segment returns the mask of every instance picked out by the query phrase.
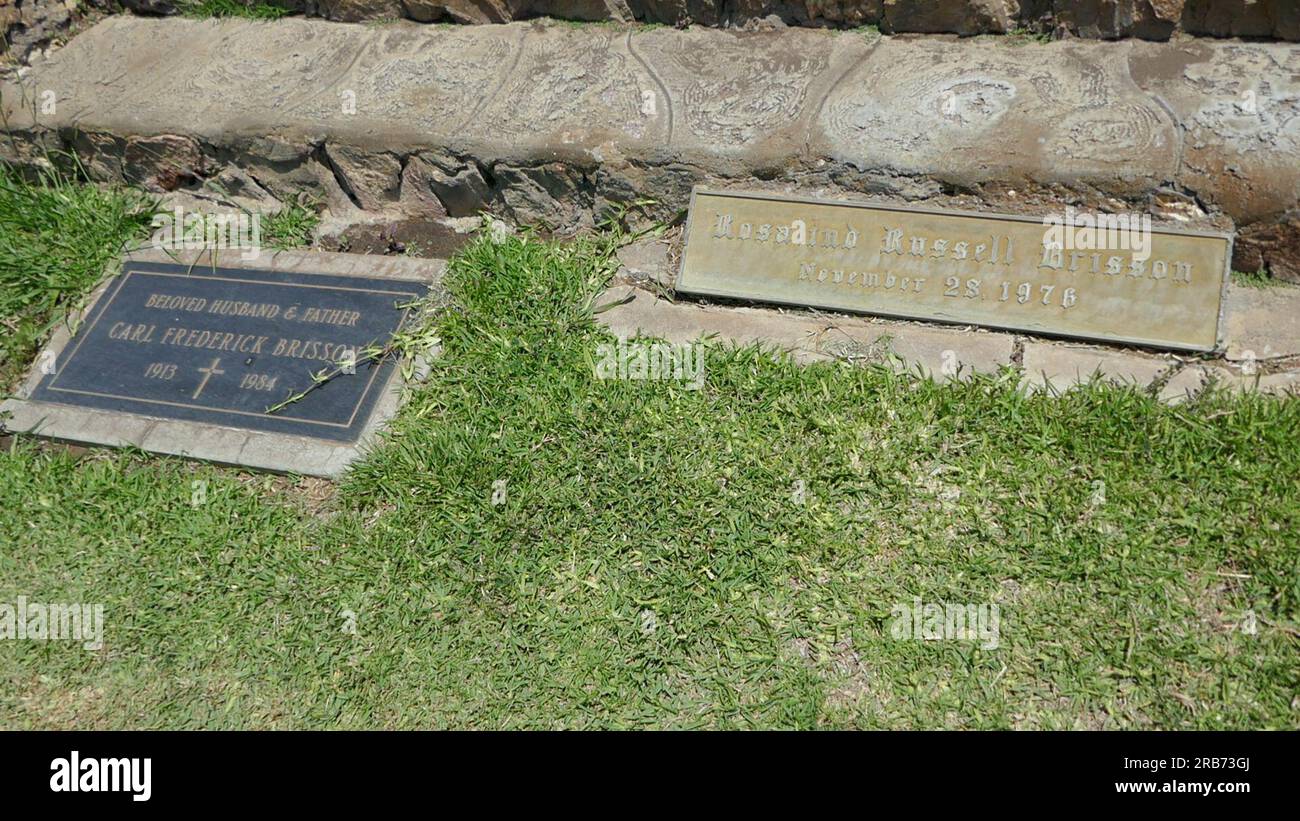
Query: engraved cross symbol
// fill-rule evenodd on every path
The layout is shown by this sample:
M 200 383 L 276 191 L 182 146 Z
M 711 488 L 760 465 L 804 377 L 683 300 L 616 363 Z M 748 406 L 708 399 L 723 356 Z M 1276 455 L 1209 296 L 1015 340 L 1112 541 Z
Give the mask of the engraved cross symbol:
M 215 357 L 211 364 L 205 368 L 198 368 L 197 370 L 205 375 L 190 398 L 197 399 L 205 388 L 210 378 L 214 375 L 224 374 L 226 371 L 217 369 L 220 359 Z

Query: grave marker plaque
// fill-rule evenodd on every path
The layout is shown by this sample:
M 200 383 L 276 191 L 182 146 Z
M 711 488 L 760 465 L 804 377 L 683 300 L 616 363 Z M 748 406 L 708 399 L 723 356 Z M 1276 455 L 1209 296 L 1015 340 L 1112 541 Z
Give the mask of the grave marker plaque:
M 149 450 L 293 472 L 334 475 L 357 454 L 362 438 L 396 410 L 397 363 L 392 355 L 373 361 L 366 349 L 387 344 L 441 270 L 441 262 L 333 254 L 278 254 L 265 266 L 233 261 L 216 267 L 161 261 L 153 253 L 128 259 L 82 317 L 74 334 L 62 329 L 40 357 L 20 395 L 4 405 L 13 416 L 8 429 L 97 444 L 133 444 Z
M 74 341 L 32 395 L 37 400 L 343 441 L 355 441 L 393 364 L 390 358 L 382 363 L 358 362 L 368 344 L 386 344 L 419 294 L 418 289 L 375 279 L 218 268 L 197 270 L 179 264 L 134 263 L 127 266 L 97 305 Z M 335 372 L 348 367 L 356 373 L 341 373 L 287 406 L 269 413 L 274 405 L 313 386 L 312 373 Z
M 981 213 L 947 212 L 749 193 L 696 190 L 692 197 L 678 290 L 688 293 L 834 309 L 1192 351 L 1212 351 L 1219 346 L 1222 307 L 1231 256 L 1231 237 L 1222 234 L 1154 229 L 1144 233 L 1093 232 L 1107 248 L 1090 246 L 1072 223 L 1052 235 L 1042 219 Z

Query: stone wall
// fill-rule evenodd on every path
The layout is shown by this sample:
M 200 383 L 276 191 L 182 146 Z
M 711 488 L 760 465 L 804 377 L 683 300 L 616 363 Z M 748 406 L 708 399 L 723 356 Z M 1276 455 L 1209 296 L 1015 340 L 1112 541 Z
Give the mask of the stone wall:
M 590 21 L 639 21 L 647 23 L 741 27 L 758 23 L 840 28 L 875 26 L 885 33 L 951 33 L 967 35 L 1019 32 L 1108 39 L 1132 37 L 1164 41 L 1177 32 L 1218 37 L 1243 37 L 1300 40 L 1300 3 L 1295 0 L 275 0 L 277 4 L 327 19 L 348 22 L 406 18 L 422 22 L 499 23 L 541 16 Z M 125 5 L 142 14 L 171 14 L 180 0 L 124 0 Z
M 74 151 L 94 179 L 131 182 L 157 191 L 221 189 L 255 201 L 309 194 L 329 201 L 332 210 L 460 217 L 486 209 L 517 223 L 542 223 L 560 230 L 580 230 L 638 199 L 654 200 L 654 218 L 671 219 L 686 205 L 692 185 L 739 186 L 1041 216 L 1065 207 L 1146 212 L 1173 226 L 1237 231 L 1237 267 L 1300 282 L 1300 49 L 1292 45 L 1188 38 L 1173 43 L 1072 41 L 1019 46 L 1004 39 L 907 39 L 797 28 L 759 33 L 523 23 L 489 26 L 356 26 L 293 18 L 277 22 L 158 20 L 116 16 L 81 35 L 0 92 L 11 139 L 0 142 L 0 158 L 38 164 L 47 152 Z M 58 100 L 49 112 L 32 101 Z

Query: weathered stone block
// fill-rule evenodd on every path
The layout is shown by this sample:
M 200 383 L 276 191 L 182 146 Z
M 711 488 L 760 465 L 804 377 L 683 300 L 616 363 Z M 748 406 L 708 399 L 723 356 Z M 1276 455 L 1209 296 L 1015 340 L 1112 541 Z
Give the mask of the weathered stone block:
M 476 165 L 471 162 L 457 164 L 449 160 L 437 160 L 417 155 L 408 162 L 418 168 L 419 184 L 427 185 L 430 191 L 440 202 L 449 216 L 458 217 L 473 216 L 486 209 L 491 196 L 489 187 Z
M 967 35 L 986 33 L 1004 33 L 1014 28 L 1015 3 L 1008 4 L 1002 0 L 883 0 L 881 15 L 881 30 L 887 32 L 953 33 Z
M 1240 229 L 1235 240 L 1233 266 L 1235 270 L 1250 272 L 1266 270 L 1279 280 L 1300 284 L 1300 208 L 1283 214 L 1276 222 L 1265 221 L 1244 226 Z
M 441 172 L 417 156 L 413 156 L 407 160 L 401 176 L 400 200 L 403 211 L 413 215 L 434 218 L 447 216 L 447 210 L 434 190 L 435 178 Z
M 340 22 L 360 22 L 364 21 L 402 18 L 402 0 L 309 0 L 309 9 L 320 16 Z
M 1025 376 L 1021 384 L 1029 391 L 1047 389 L 1063 391 L 1095 378 L 1119 384 L 1145 388 L 1170 367 L 1171 360 L 1143 356 L 1138 354 L 1098 348 L 1035 342 L 1028 342 L 1024 347 L 1022 364 Z
M 629 7 L 636 19 L 648 22 L 657 22 L 672 25 L 683 25 L 689 23 L 708 26 L 716 25 L 721 21 L 723 12 L 723 0 L 628 0 Z
M 529 14 L 543 15 L 566 19 L 590 21 L 608 20 L 618 22 L 628 22 L 634 20 L 634 15 L 626 0 L 526 0 Z
M 1199 199 L 1217 206 L 1241 224 L 1272 223 L 1300 201 L 1300 65 L 1300 49 L 1283 44 L 1180 41 L 1174 44 L 1132 43 L 1128 67 L 1136 84 L 1165 111 L 1160 115 L 1182 125 L 1174 146 L 1181 145 L 1181 164 L 1177 177 L 1184 187 L 1197 192 Z
M 422 22 L 433 22 L 446 19 L 460 23 L 482 24 L 508 22 L 516 17 L 511 5 L 501 0 L 401 0 L 401 5 L 407 16 L 414 20 Z
M 1183 16 L 1183 28 L 1190 33 L 1224 37 L 1267 37 L 1273 35 L 1275 14 L 1288 6 L 1294 8 L 1293 0 L 1186 0 Z
M 165 134 L 151 137 L 132 137 L 126 143 L 123 161 L 124 178 L 129 182 L 156 191 L 171 191 L 183 186 L 193 185 L 205 176 L 206 161 L 202 151 L 194 140 L 183 136 Z
M 1133 82 L 1123 62 L 1113 59 L 1114 46 L 1092 45 L 1088 53 L 1064 42 L 1029 49 L 999 46 L 996 42 L 957 42 L 884 40 L 840 81 L 822 102 L 814 133 L 814 150 L 860 168 L 890 168 L 971 187 L 986 180 L 1028 178 L 1045 183 L 1083 181 L 1113 194 L 1128 195 L 1155 188 L 1178 174 L 1178 124 Z M 1103 48 L 1113 55 L 1111 59 L 1100 59 Z
M 1269 288 L 1233 287 L 1229 289 L 1225 312 L 1227 347 L 1226 356 L 1231 360 L 1270 360 L 1300 355 L 1300 288 L 1284 286 Z
M 788 25 L 853 27 L 880 24 L 884 0 L 733 0 L 725 4 L 724 18 L 729 24 L 738 25 L 775 15 Z
M 492 169 L 498 185 L 493 195 L 516 224 L 541 225 L 554 229 L 568 227 L 589 219 L 591 200 L 590 186 L 582 173 L 561 163 L 550 163 L 536 166 L 518 166 L 499 164 Z
M 386 152 L 369 151 L 344 145 L 326 144 L 325 153 L 340 185 L 346 194 L 363 209 L 378 210 L 399 200 L 401 186 L 402 166 L 398 158 Z
M 663 240 L 655 237 L 647 237 L 619 248 L 617 254 L 624 276 L 636 282 L 652 282 L 665 287 L 671 287 L 674 275 L 670 262 L 670 245 Z

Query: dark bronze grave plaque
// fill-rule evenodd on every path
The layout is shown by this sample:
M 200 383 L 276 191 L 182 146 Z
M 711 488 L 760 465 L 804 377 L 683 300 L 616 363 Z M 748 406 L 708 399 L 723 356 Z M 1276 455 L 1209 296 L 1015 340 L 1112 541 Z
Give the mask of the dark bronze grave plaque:
M 693 192 L 678 290 L 689 293 L 808 306 L 1195 351 L 1217 349 L 1232 241 L 1228 235 L 1159 229 L 1086 234 L 1078 232 L 1050 234 L 1042 219 L 981 213 L 947 212 L 747 193 L 697 190 Z M 1099 237 L 1105 247 L 1088 244 Z
M 423 290 L 416 283 L 377 278 L 241 268 L 202 268 L 168 263 L 128 262 L 87 316 L 86 320 L 33 392 L 31 400 L 342 442 L 356 442 L 396 365 L 390 356 L 380 363 L 365 362 L 365 347 L 387 343 Z M 335 373 L 345 371 L 308 392 L 303 398 L 270 413 L 267 409 L 313 386 L 313 373 Z

